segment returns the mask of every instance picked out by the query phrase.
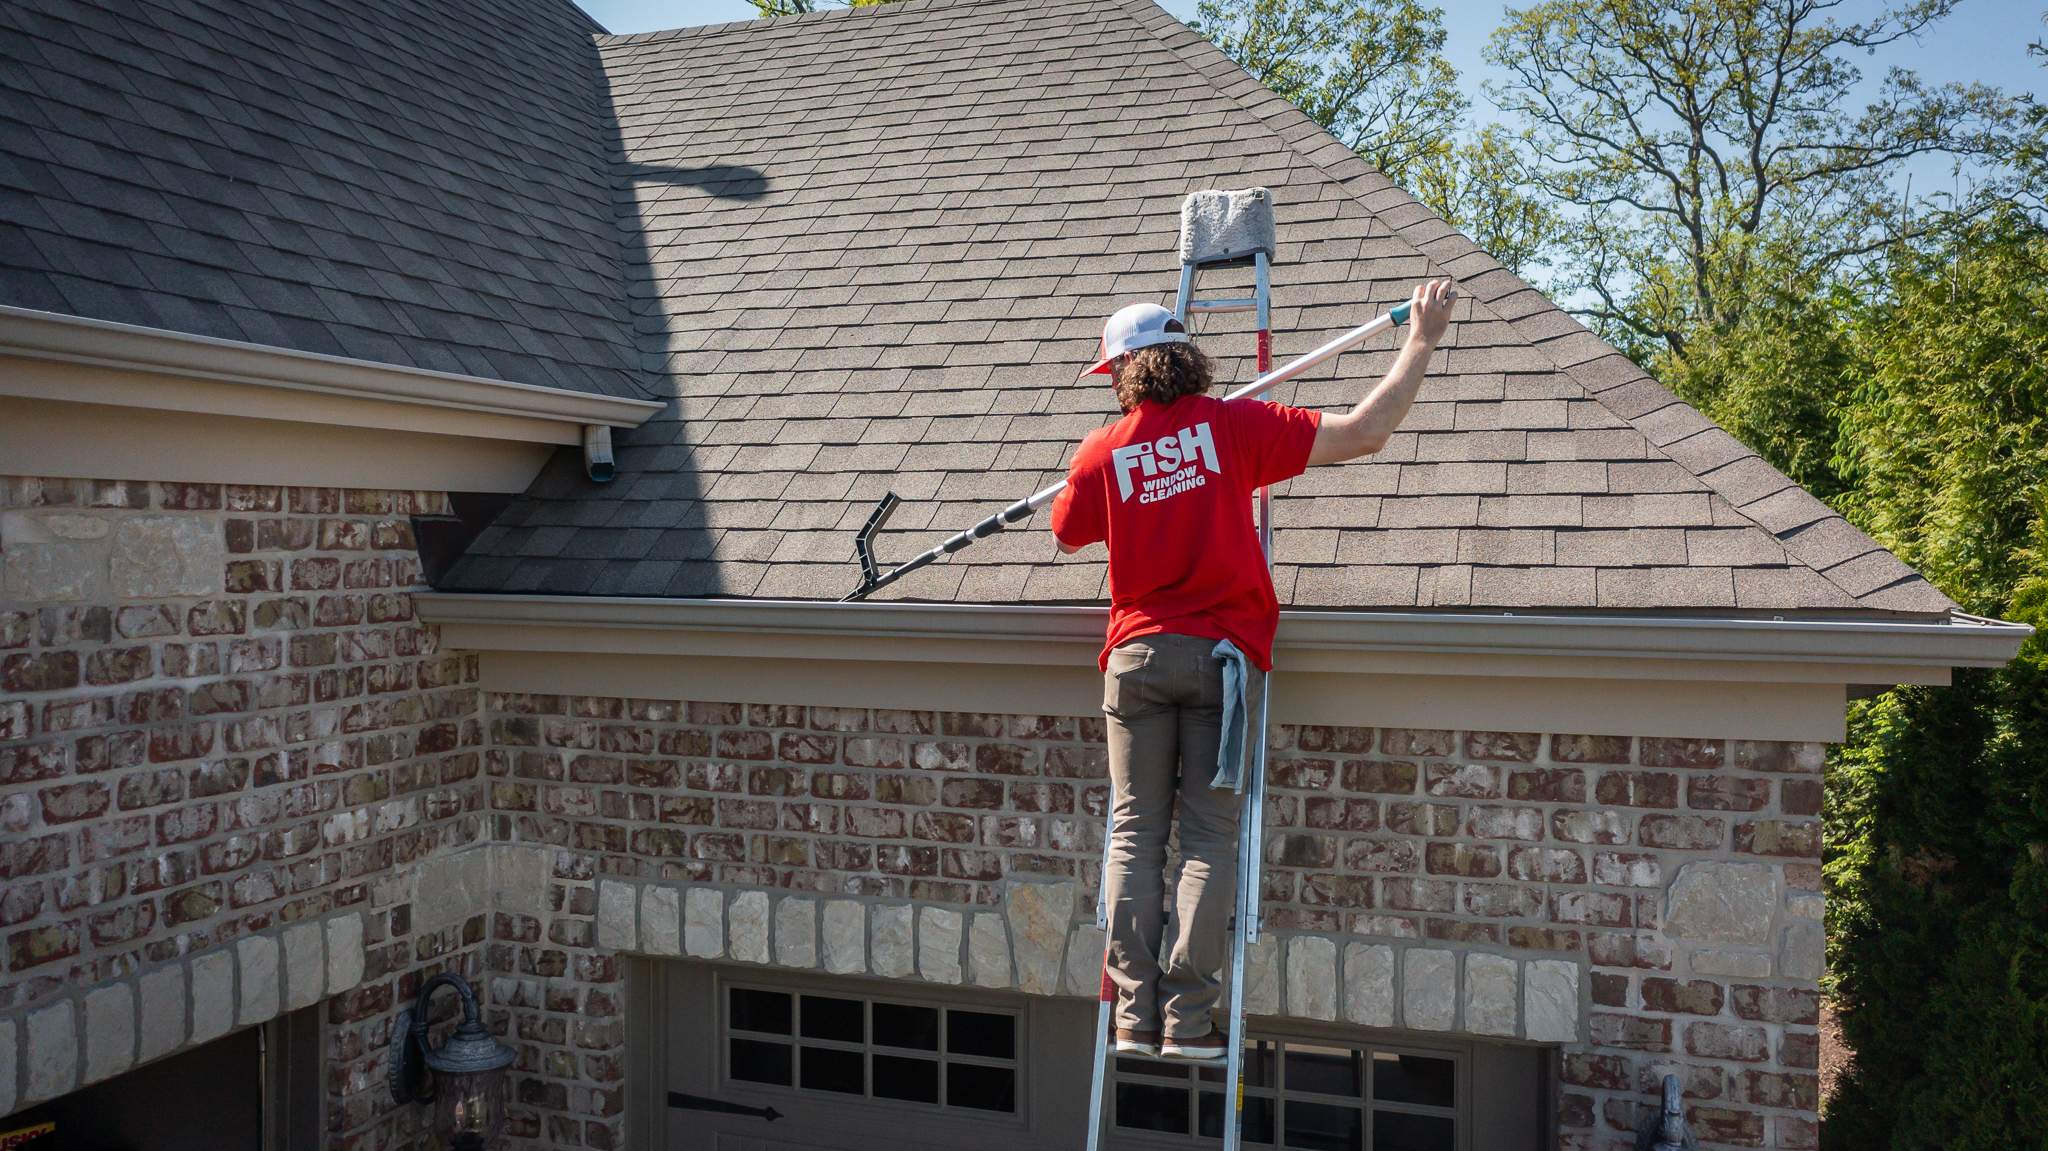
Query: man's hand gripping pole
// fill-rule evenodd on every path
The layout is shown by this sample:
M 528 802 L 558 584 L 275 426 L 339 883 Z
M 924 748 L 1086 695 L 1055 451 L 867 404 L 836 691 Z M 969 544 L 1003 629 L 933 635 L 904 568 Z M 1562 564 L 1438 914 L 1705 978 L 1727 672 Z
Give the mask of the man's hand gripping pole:
M 856 551 L 863 567 L 862 585 L 839 602 L 859 601 L 908 574 L 1025 519 L 1050 502 L 1068 485 L 1063 480 L 1015 503 L 888 572 L 880 572 L 873 558 L 872 539 L 883 527 L 900 500 L 892 493 L 885 495 L 856 538 Z M 1339 355 L 1374 335 L 1408 321 L 1412 301 L 1405 301 L 1383 315 L 1340 336 L 1224 396 L 1225 402 L 1255 397 Z M 1446 294 L 1446 301 L 1456 297 L 1455 286 Z

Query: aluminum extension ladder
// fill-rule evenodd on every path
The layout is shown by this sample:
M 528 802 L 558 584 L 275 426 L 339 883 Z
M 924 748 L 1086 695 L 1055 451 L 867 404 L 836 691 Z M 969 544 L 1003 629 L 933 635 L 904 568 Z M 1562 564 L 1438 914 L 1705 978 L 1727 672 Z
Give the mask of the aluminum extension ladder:
M 1238 1151 L 1241 1139 L 1246 1015 L 1244 997 L 1249 947 L 1259 941 L 1261 930 L 1261 883 L 1270 673 L 1261 673 L 1256 713 L 1248 717 L 1243 752 L 1245 789 L 1240 811 L 1235 903 L 1230 928 L 1232 937 L 1228 979 L 1228 1051 L 1225 1067 L 1222 1151 Z M 1256 311 L 1256 377 L 1264 377 L 1271 369 L 1269 256 L 1271 240 L 1271 194 L 1254 188 L 1267 219 L 1265 247 L 1249 255 L 1254 271 L 1254 295 L 1250 298 L 1202 300 L 1194 296 L 1202 269 L 1242 263 L 1248 258 L 1239 252 L 1183 261 L 1174 314 L 1185 327 L 1195 313 Z M 1109 975 L 1106 882 L 1114 815 L 1113 795 L 1105 819 L 1102 871 L 1098 884 L 1096 927 L 1104 933 L 1105 949 L 1099 995 L 1095 1056 L 1090 1093 L 1087 1151 L 1100 1151 L 1114 1104 L 1107 1096 L 1110 1061 L 1114 1056 L 1110 1033 L 1117 990 Z M 1262 487 L 1256 493 L 1259 540 L 1270 572 L 1272 564 L 1272 509 L 1270 489 Z M 1184 215 L 1183 254 L 1189 249 Z

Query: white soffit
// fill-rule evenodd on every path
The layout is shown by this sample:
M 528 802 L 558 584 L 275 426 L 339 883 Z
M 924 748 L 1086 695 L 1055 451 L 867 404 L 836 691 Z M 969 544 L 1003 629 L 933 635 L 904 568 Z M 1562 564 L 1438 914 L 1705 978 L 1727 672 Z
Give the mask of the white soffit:
M 584 425 L 636 427 L 664 407 L 659 403 L 372 362 L 0 305 L 0 394 L 31 399 L 406 430 L 545 443 L 580 444 Z

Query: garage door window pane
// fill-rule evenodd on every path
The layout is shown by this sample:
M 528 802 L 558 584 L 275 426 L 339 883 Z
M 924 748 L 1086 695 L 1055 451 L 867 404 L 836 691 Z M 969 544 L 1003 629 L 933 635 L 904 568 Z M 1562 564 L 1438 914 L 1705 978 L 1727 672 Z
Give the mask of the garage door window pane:
M 1364 1093 L 1365 1064 L 1362 1052 L 1344 1048 L 1303 1045 L 1289 1042 L 1286 1049 L 1286 1086 L 1289 1094 L 1301 1092 L 1349 1097 L 1362 1097 Z
M 1374 1115 L 1374 1151 L 1454 1151 L 1454 1122 L 1448 1117 L 1419 1115 L 1381 1110 Z
M 874 1096 L 878 1098 L 935 1104 L 939 1101 L 938 1078 L 938 1064 L 934 1061 L 876 1054 L 872 1058 Z
M 802 1075 L 801 1086 L 807 1089 L 858 1095 L 865 1094 L 863 1054 L 859 1052 L 806 1046 L 802 1049 L 801 1062 Z
M 937 1008 L 875 1002 L 873 1006 L 873 1043 L 879 1046 L 935 1051 L 939 1049 L 939 1012 Z
M 950 1106 L 1009 1113 L 1015 1110 L 1015 1071 L 1011 1068 L 949 1062 L 947 1066 L 947 1102 Z
M 1456 1065 L 1454 1060 L 1380 1051 L 1373 1055 L 1373 1096 L 1377 1101 L 1448 1107 L 1455 1106 Z
M 730 1039 L 730 1075 L 734 1080 L 783 1086 L 792 1086 L 792 1065 L 791 1050 L 789 1045 L 736 1038 Z
M 1309 1151 L 1362 1151 L 1364 1134 L 1363 1114 L 1359 1109 L 1294 1099 L 1284 1101 L 1285 1146 Z
M 947 1011 L 947 1049 L 950 1054 L 960 1054 L 1010 1060 L 1015 1054 L 1015 1017 L 1007 1014 L 976 1012 L 954 1009 Z
M 731 988 L 730 993 L 730 1027 L 735 1030 L 787 1035 L 791 1033 L 791 994 L 743 988 Z
M 1189 1092 L 1185 1089 L 1145 1083 L 1118 1083 L 1116 1090 L 1116 1125 L 1125 1128 L 1183 1134 L 1189 1131 Z
M 1242 1143 L 1269 1145 L 1273 1142 L 1273 1099 L 1265 1097 L 1246 1095 L 1243 1099 L 1241 1125 Z M 1199 1135 L 1208 1138 L 1222 1138 L 1225 1098 L 1216 1092 L 1201 1092 L 1199 1099 Z
M 801 1031 L 804 1038 L 860 1043 L 865 1039 L 865 1003 L 860 1000 L 806 995 L 801 997 Z

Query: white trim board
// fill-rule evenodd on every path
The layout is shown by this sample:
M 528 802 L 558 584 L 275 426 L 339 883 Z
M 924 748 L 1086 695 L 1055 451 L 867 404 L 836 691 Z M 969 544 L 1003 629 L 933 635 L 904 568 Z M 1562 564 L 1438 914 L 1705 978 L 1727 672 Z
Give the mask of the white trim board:
M 1598 678 L 1644 675 L 1849 683 L 1945 682 L 1949 667 L 2003 665 L 2033 631 L 2024 625 L 1969 619 L 1724 619 L 1481 613 L 1282 611 L 1275 651 L 1277 669 L 1359 673 L 1547 675 Z M 1105 608 L 927 604 L 423 593 L 415 599 L 423 619 L 443 625 L 445 645 L 478 649 L 869 659 L 912 662 L 1094 664 L 1108 616 Z
M 1847 684 L 1947 683 L 1950 667 L 2004 662 L 2032 630 L 1995 621 L 1682 619 L 1391 612 L 1283 612 L 1275 655 L 1274 722 L 1609 734 L 1836 741 L 1843 737 Z M 1107 612 L 1100 608 L 657 599 L 421 593 L 414 599 L 421 619 L 440 626 L 443 650 L 481 650 L 484 688 L 502 692 L 1084 715 L 1100 709 L 1102 684 L 1096 663 Z
M 47 402 L 0 395 L 0 473 L 90 479 L 519 493 L 525 490 L 555 450 L 551 443 L 336 425 L 319 427 L 297 422 L 93 404 Z
M 637 426 L 663 408 L 664 404 L 318 354 L 0 305 L 0 395 L 231 416 L 245 416 L 568 444 L 581 443 L 581 427 L 596 424 L 622 428 Z
M 1841 683 L 1752 683 L 1717 681 L 1275 672 L 1271 719 L 1273 723 L 1838 742 L 1844 737 L 1845 693 Z M 1102 706 L 1102 677 L 1092 662 L 1085 666 L 975 664 L 819 659 L 490 651 L 483 654 L 481 686 L 491 692 L 1033 714 L 1095 716 Z

